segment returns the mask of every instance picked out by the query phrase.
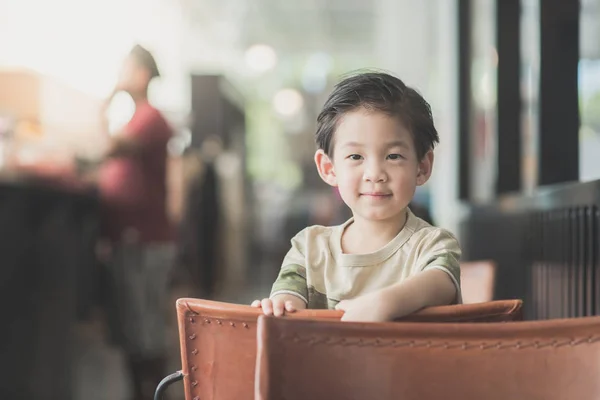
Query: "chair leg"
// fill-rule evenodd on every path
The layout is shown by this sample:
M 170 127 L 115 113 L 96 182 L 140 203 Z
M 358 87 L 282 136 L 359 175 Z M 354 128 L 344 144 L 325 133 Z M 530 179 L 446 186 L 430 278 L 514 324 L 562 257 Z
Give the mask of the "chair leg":
M 183 380 L 184 376 L 183 371 L 178 371 L 171 374 L 162 379 L 162 380 L 158 385 L 155 392 L 154 400 L 162 400 L 163 395 L 166 390 L 172 383 Z

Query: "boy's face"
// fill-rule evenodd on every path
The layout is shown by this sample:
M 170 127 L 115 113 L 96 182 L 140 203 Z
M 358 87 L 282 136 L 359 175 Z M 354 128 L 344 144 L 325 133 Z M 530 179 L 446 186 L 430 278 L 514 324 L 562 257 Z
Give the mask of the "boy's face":
M 416 187 L 425 183 L 430 176 L 434 153 L 429 152 L 422 160 L 418 160 L 412 136 L 399 120 L 380 112 L 371 112 L 361 108 L 343 116 L 335 132 L 333 154 L 332 160 L 321 150 L 317 151 L 315 158 L 321 177 L 332 186 L 337 186 L 343 200 L 351 209 L 355 217 L 376 221 L 385 221 L 403 217 L 405 209 L 413 197 Z

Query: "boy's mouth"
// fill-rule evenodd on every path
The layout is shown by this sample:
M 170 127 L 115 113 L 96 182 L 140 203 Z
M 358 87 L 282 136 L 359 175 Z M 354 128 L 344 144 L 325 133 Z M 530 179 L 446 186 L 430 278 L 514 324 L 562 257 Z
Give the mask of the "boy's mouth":
M 361 196 L 366 196 L 380 198 L 391 196 L 391 193 L 377 192 L 364 192 L 366 193 L 361 193 Z

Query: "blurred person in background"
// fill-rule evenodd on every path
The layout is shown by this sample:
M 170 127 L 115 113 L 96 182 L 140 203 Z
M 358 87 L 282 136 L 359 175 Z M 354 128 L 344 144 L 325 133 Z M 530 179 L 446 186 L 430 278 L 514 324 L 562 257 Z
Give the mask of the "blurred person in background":
M 105 104 L 109 105 L 114 95 L 122 91 L 130 95 L 135 104 L 135 112 L 126 126 L 111 137 L 109 148 L 97 173 L 97 182 L 100 194 L 102 213 L 102 241 L 99 247 L 102 261 L 105 265 L 111 288 L 105 296 L 112 339 L 121 346 L 125 354 L 131 374 L 135 399 L 151 399 L 156 386 L 165 374 L 168 294 L 167 280 L 175 253 L 173 230 L 167 211 L 167 144 L 172 135 L 172 130 L 164 117 L 148 102 L 148 88 L 151 81 L 160 74 L 152 53 L 137 44 L 130 52 L 124 61 L 117 85 Z

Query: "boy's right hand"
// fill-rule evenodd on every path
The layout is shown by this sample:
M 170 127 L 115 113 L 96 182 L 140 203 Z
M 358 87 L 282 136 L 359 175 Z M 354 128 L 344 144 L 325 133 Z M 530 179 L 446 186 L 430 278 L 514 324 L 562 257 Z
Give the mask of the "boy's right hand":
M 279 298 L 276 296 L 272 299 L 267 298 L 260 300 L 256 300 L 252 302 L 251 307 L 262 308 L 264 315 L 268 315 L 281 316 L 287 313 L 291 313 L 296 311 L 296 308 L 291 300 Z

